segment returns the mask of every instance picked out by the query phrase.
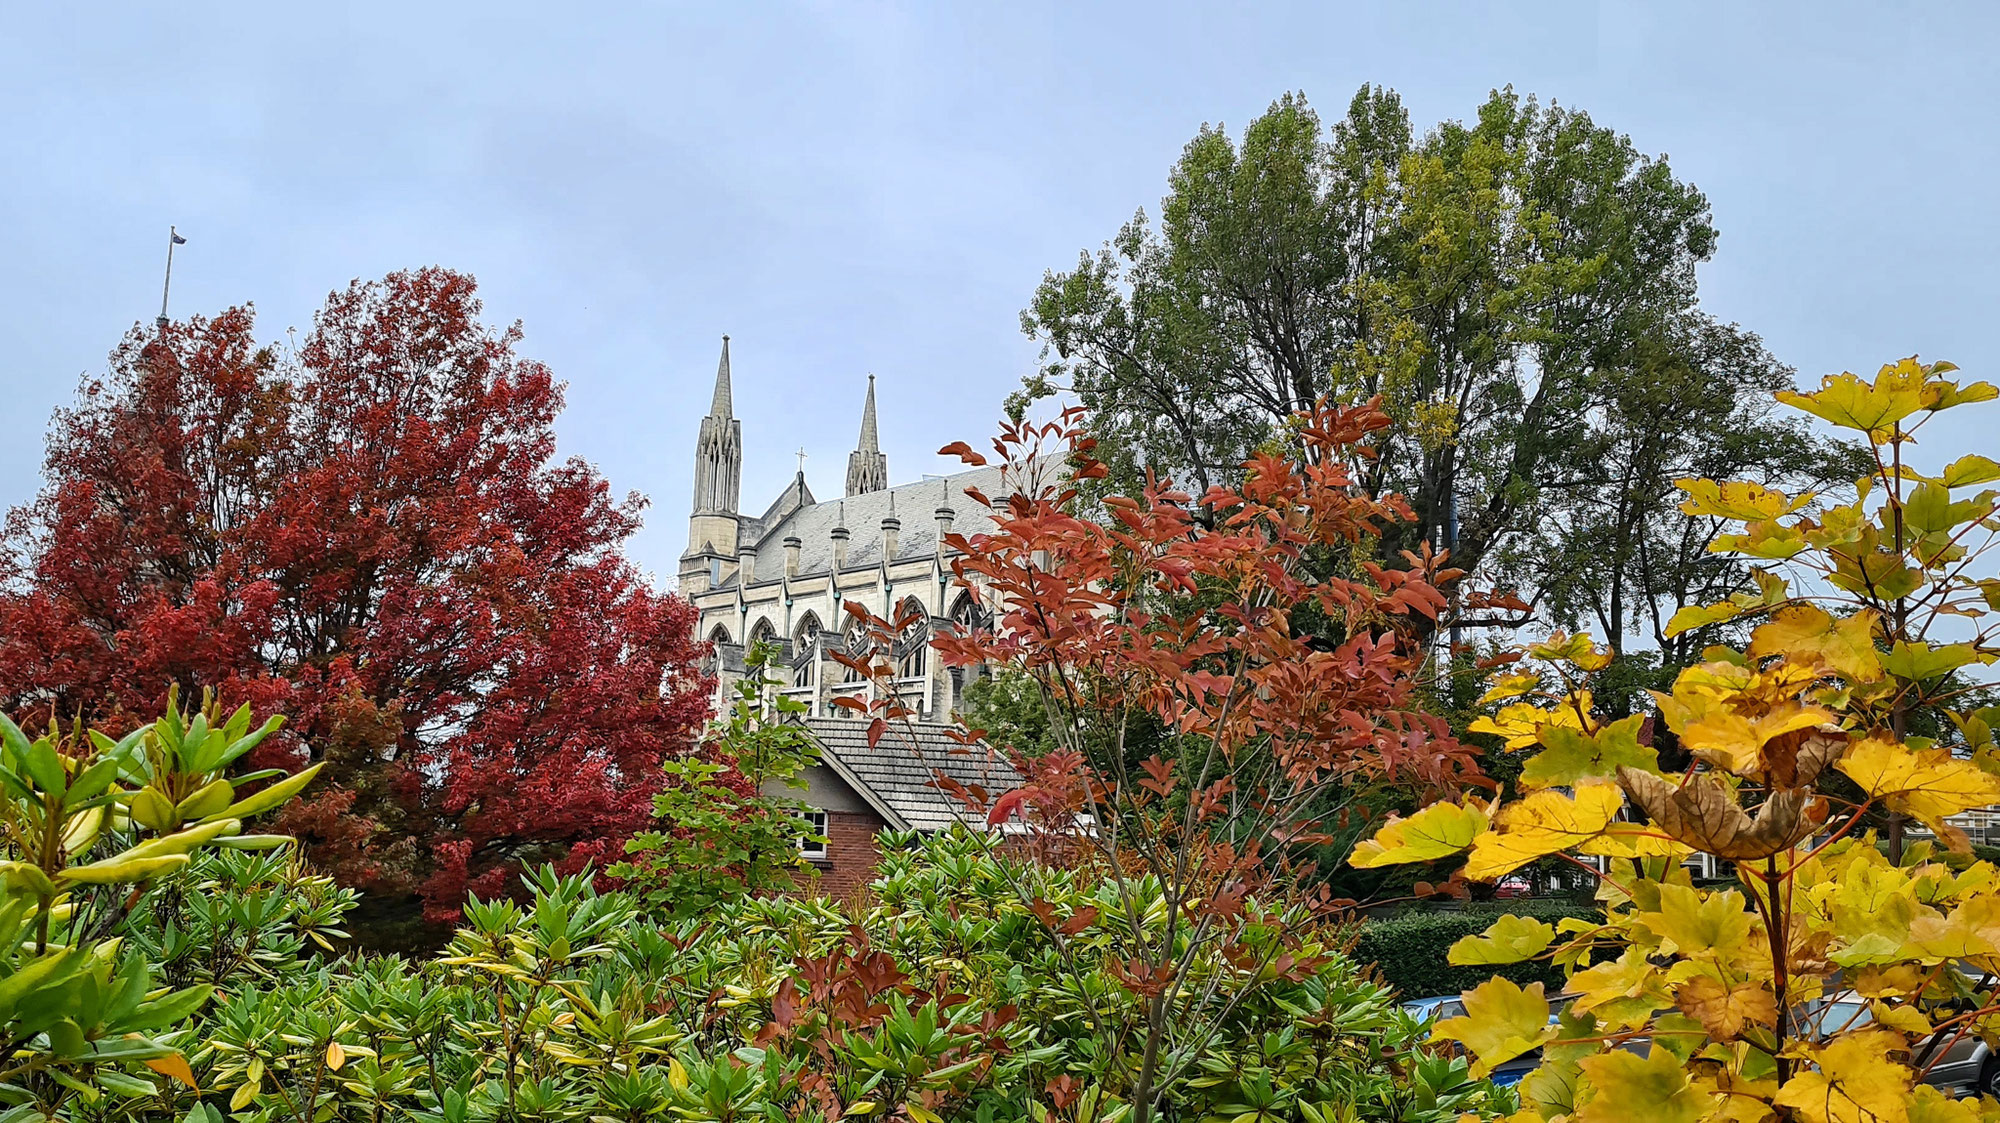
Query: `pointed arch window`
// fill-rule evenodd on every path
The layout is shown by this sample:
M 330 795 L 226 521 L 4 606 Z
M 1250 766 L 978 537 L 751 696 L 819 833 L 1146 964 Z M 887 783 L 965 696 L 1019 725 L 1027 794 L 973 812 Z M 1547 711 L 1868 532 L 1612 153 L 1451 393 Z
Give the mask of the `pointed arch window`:
M 898 635 L 895 650 L 898 678 L 919 678 L 925 675 L 927 668 L 927 656 L 931 635 L 929 613 L 916 597 L 908 597 L 897 607 L 895 620 L 906 621 Z
M 809 687 L 813 685 L 814 665 L 819 656 L 821 625 L 816 615 L 809 612 L 794 631 L 792 670 L 792 686 L 797 687 Z

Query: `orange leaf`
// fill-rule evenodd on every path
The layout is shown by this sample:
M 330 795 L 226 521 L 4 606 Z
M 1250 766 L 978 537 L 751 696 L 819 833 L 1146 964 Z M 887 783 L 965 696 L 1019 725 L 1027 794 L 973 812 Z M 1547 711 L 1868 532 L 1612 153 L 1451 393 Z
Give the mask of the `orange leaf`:
M 184 1083 L 199 1095 L 200 1090 L 193 1073 L 185 1058 L 179 1052 L 167 1056 L 149 1059 L 144 1062 L 148 1068 Z

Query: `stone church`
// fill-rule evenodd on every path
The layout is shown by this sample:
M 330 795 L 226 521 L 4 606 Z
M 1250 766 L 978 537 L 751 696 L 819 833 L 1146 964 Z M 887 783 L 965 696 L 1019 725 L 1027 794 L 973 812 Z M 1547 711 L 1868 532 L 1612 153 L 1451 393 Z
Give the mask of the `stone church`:
M 734 416 L 729 350 L 725 335 L 710 412 L 698 429 L 688 547 L 680 560 L 679 589 L 700 611 L 699 635 L 713 645 L 719 705 L 728 705 L 751 643 L 768 641 L 778 653 L 779 691 L 807 705 L 806 724 L 821 745 L 821 762 L 778 793 L 805 802 L 810 837 L 801 843 L 802 858 L 817 871 L 811 888 L 841 897 L 862 890 L 877 874 L 883 831 L 939 831 L 957 824 L 983 831 L 984 818 L 945 794 L 935 782 L 939 773 L 996 795 L 1021 783 L 1004 759 L 967 753 L 945 732 L 971 675 L 939 665 L 928 645 L 937 630 L 991 622 L 973 598 L 956 585 L 945 535 L 992 530 L 987 508 L 963 494 L 967 486 L 989 492 L 998 485 L 999 470 L 990 468 L 892 486 L 878 436 L 872 375 L 841 496 L 821 502 L 813 493 L 802 469 L 760 515 L 746 512 L 739 503 L 743 448 L 740 423 Z M 865 680 L 829 657 L 836 649 L 861 654 L 868 645 L 843 606 L 851 602 L 890 621 L 919 609 L 890 652 L 896 671 L 892 687 Z M 872 702 L 887 688 L 918 716 L 871 745 L 867 722 L 832 703 L 844 695 Z
M 844 713 L 832 701 L 845 695 L 867 698 L 878 689 L 829 657 L 833 650 L 863 651 L 865 645 L 844 605 L 854 602 L 890 621 L 914 607 L 921 613 L 894 645 L 895 693 L 925 721 L 947 721 L 957 706 L 968 676 L 940 666 L 927 646 L 935 630 L 981 621 L 982 610 L 955 582 L 946 534 L 976 534 L 994 527 L 985 506 L 964 495 L 968 486 L 990 493 L 999 485 L 997 467 L 893 485 L 878 436 L 874 381 L 871 374 L 841 495 L 823 501 L 815 496 L 802 469 L 759 514 L 740 505 L 743 434 L 735 416 L 728 339 L 725 335 L 709 414 L 701 421 L 695 453 L 693 498 L 688 545 L 680 560 L 679 589 L 700 611 L 700 635 L 714 645 L 716 671 L 726 698 L 750 644 L 769 640 L 779 651 L 784 692 L 805 703 L 815 719 Z

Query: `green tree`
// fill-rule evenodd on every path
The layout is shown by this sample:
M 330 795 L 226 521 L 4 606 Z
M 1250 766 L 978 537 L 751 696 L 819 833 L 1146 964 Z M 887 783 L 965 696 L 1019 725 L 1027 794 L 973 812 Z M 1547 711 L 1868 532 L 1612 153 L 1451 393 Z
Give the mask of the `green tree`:
M 765 672 L 775 654 L 769 644 L 756 644 L 746 654 L 746 673 L 736 684 L 731 709 L 700 752 L 664 761 L 667 782 L 653 800 L 657 829 L 637 835 L 625 844 L 632 860 L 612 866 L 611 874 L 629 880 L 649 904 L 678 917 L 700 916 L 714 905 L 752 894 L 791 888 L 812 872 L 799 855 L 801 837 L 825 841 L 808 830 L 806 803 L 778 792 L 799 787 L 807 770 L 820 762 L 819 745 L 799 719 L 806 711 L 804 704 L 768 689 L 778 682 Z
M 1135 487 L 1151 467 L 1197 489 L 1232 480 L 1245 457 L 1321 396 L 1352 402 L 1378 396 L 1396 424 L 1373 438 L 1356 477 L 1372 494 L 1403 493 L 1417 514 L 1379 544 L 1388 556 L 1430 542 L 1482 582 L 1518 591 L 1498 611 L 1462 613 L 1464 623 L 1516 623 L 1531 612 L 1563 626 L 1595 625 L 1616 636 L 1646 635 L 1679 658 L 1707 637 L 1671 643 L 1662 626 L 1678 608 L 1741 586 L 1745 567 L 1705 551 L 1714 526 L 1685 527 L 1673 510 L 1672 479 L 1686 475 L 1755 475 L 1795 489 L 1855 474 L 1852 457 L 1771 413 L 1770 394 L 1794 378 L 1750 333 L 1699 311 L 1695 272 L 1717 244 L 1706 199 L 1667 166 L 1582 112 L 1496 91 L 1469 123 L 1444 122 L 1419 139 L 1394 92 L 1364 87 L 1329 129 L 1299 95 L 1285 95 L 1234 140 L 1219 126 L 1204 126 L 1174 166 L 1156 228 L 1142 210 L 1103 250 L 1045 278 L 1023 316 L 1024 331 L 1044 344 L 1043 362 L 1016 403 L 1068 390 L 1086 405 L 1115 489 Z

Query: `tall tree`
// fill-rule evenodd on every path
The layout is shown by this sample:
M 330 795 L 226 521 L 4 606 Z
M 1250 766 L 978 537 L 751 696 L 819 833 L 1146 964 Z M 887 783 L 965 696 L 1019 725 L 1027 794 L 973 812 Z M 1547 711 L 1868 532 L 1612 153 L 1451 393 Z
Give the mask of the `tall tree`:
M 1355 466 L 1370 491 L 1405 495 L 1417 518 L 1388 532 L 1386 556 L 1424 541 L 1450 547 L 1454 564 L 1508 588 L 1555 623 L 1601 622 L 1629 635 L 1744 574 L 1741 565 L 1647 540 L 1669 532 L 1671 472 L 1683 470 L 1690 448 L 1731 450 L 1731 473 L 1753 472 L 1789 484 L 1859 470 L 1854 460 L 1769 412 L 1769 391 L 1793 378 L 1749 333 L 1706 317 L 1697 306 L 1695 271 L 1717 243 L 1704 196 L 1585 113 L 1495 92 L 1469 123 L 1444 122 L 1419 139 L 1394 92 L 1364 87 L 1330 129 L 1297 94 L 1280 99 L 1235 141 L 1219 127 L 1203 127 L 1172 170 L 1156 230 L 1142 210 L 1103 250 L 1046 277 L 1023 316 L 1023 330 L 1044 344 L 1044 361 L 1022 397 L 1072 390 L 1087 408 L 1115 485 L 1136 489 L 1150 467 L 1201 489 L 1230 479 L 1247 456 L 1321 396 L 1354 403 L 1379 395 L 1396 424 L 1372 441 L 1375 459 Z M 1607 521 L 1622 534 L 1614 560 L 1593 556 Z
M 450 916 L 468 888 L 499 891 L 522 861 L 606 859 L 647 820 L 663 754 L 687 748 L 707 709 L 689 604 L 648 588 L 618 549 L 638 525 L 641 498 L 617 499 L 589 464 L 556 460 L 553 428 L 563 389 L 546 367 L 514 353 L 522 331 L 482 326 L 473 278 L 432 267 L 333 293 L 297 348 L 259 346 L 248 307 L 130 334 L 50 430 L 44 491 L 8 518 L 0 615 L 0 683 L 8 709 L 98 715 L 151 712 L 169 685 L 218 688 L 225 697 L 292 720 L 258 763 L 328 763 L 316 788 L 285 820 L 344 881 L 390 897 L 420 892 L 433 919 Z

